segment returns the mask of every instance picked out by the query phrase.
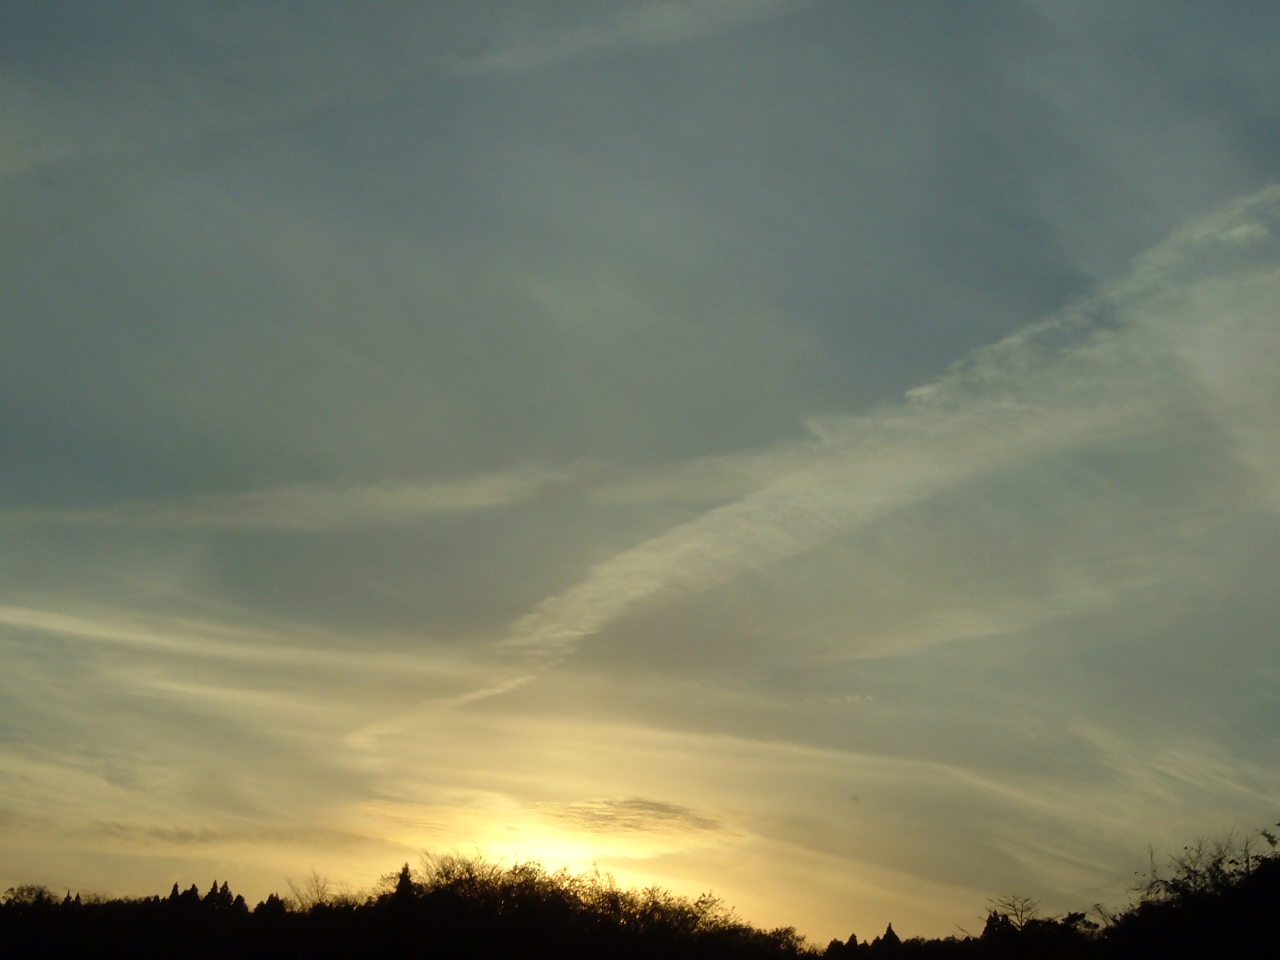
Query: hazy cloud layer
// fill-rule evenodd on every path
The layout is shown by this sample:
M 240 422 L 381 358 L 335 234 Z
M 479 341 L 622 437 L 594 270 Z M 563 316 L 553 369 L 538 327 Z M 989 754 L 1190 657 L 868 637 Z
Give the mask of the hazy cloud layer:
M 991 895 L 1023 891 L 1055 911 L 1120 900 L 1149 843 L 1174 849 L 1205 831 L 1270 822 L 1280 782 L 1274 572 L 1280 562 L 1280 150 L 1275 14 L 1254 4 L 994 2 L 975 6 L 733 0 L 357 5 L 81 3 L 0 12 L 0 889 L 16 881 L 141 894 L 224 876 L 251 898 L 315 869 L 360 887 L 426 848 L 540 859 L 697 894 L 711 887 L 760 924 L 795 924 L 818 939 L 884 929 L 942 935 L 977 922 Z

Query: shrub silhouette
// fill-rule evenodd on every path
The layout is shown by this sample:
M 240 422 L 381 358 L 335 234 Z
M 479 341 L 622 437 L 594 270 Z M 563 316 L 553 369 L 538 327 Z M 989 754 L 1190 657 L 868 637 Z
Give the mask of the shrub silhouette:
M 1280 908 L 1280 838 L 1266 829 L 1257 836 L 1266 846 L 1260 853 L 1254 838 L 1239 839 L 1233 835 L 1215 843 L 1198 842 L 1171 860 L 1167 872 L 1152 868 L 1139 890 L 1140 900 L 1134 907 L 1113 919 L 1105 934 L 1112 956 L 1166 957 L 1170 958 L 1274 956 L 1280 949 L 1276 934 Z
M 1101 912 L 1105 925 L 1090 922 L 1082 912 L 1044 918 L 1030 897 L 994 899 L 981 936 L 902 940 L 891 926 L 869 942 L 832 940 L 820 954 L 789 926 L 766 931 L 744 922 L 709 893 L 691 900 L 658 888 L 622 889 L 608 875 L 549 872 L 536 863 L 499 864 L 460 856 L 426 857 L 416 872 L 407 865 L 383 877 L 373 893 L 361 897 L 334 891 L 317 873 L 292 889 L 291 899 L 272 894 L 250 911 L 244 899 L 216 880 L 203 896 L 195 885 L 161 897 L 110 899 L 55 894 L 43 886 L 15 886 L 0 896 L 0 957 L 44 958 L 81 957 L 268 958 L 430 958 L 434 960 L 587 960 L 594 957 L 615 960 L 777 960 L 820 956 L 830 960 L 1141 960 L 1148 958 L 1257 958 L 1277 955 L 1276 921 L 1280 914 L 1280 857 L 1276 836 L 1264 830 L 1257 838 L 1189 846 L 1163 870 L 1152 869 L 1144 878 L 1135 903 L 1120 913 Z
M 723 958 L 737 960 L 796 957 L 809 951 L 793 927 L 764 931 L 740 920 L 710 894 L 691 900 L 660 889 L 625 890 L 600 873 L 575 875 L 566 870 L 550 873 L 534 862 L 505 867 L 475 857 L 426 857 L 419 872 L 404 868 L 383 878 L 374 894 L 362 898 L 334 893 L 318 874 L 292 887 L 291 899 L 273 894 L 250 911 L 242 897 L 234 896 L 226 882 L 213 884 L 203 896 L 195 885 L 182 892 L 176 883 L 167 897 L 85 901 L 58 897 L 44 887 L 26 886 L 9 889 L 0 903 L 0 957 L 305 957 L 309 960 L 328 957 L 527 958 Z

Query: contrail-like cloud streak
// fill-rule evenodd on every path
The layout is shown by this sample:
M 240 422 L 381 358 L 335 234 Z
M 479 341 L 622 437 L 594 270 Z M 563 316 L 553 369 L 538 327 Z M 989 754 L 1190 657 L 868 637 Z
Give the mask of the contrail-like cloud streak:
M 1200 304 L 1193 323 L 1178 320 L 1177 299 L 1204 295 L 1220 277 L 1251 271 L 1245 289 L 1276 285 L 1275 270 L 1257 270 L 1256 257 L 1275 254 L 1267 245 L 1280 207 L 1280 188 L 1265 190 L 1179 232 L 1142 258 L 1130 275 L 1079 306 L 1031 327 L 962 361 L 943 381 L 910 392 L 907 403 L 868 415 L 814 423 L 821 441 L 798 456 L 792 475 L 631 548 L 594 568 L 581 582 L 544 601 L 514 624 L 503 648 L 542 663 L 568 655 L 583 640 L 641 604 L 669 602 L 722 584 L 742 573 L 796 555 L 981 474 L 1069 447 L 1137 435 L 1167 421 L 1178 403 L 1209 390 L 1224 414 L 1238 424 L 1241 404 L 1254 411 L 1242 429 L 1243 459 L 1269 471 L 1275 444 L 1253 426 L 1280 410 L 1274 371 L 1280 348 L 1275 308 L 1259 310 L 1257 296 L 1226 315 Z

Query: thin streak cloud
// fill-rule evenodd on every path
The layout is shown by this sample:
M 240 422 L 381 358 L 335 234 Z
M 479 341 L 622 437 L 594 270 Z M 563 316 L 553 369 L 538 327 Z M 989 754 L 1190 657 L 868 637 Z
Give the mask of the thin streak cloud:
M 428 484 L 403 483 L 345 487 L 320 484 L 306 484 L 234 494 L 211 495 L 175 503 L 136 502 L 98 510 L 59 510 L 0 513 L 0 523 L 117 526 L 169 529 L 291 530 L 312 531 L 407 522 L 439 515 L 502 508 L 524 503 L 574 479 L 575 471 L 532 467 L 476 476 L 459 481 Z
M 312 645 L 287 645 L 278 637 L 245 631 L 234 632 L 225 626 L 179 621 L 158 624 L 122 621 L 99 613 L 93 617 L 15 606 L 0 606 L 0 625 L 22 631 L 32 631 L 92 643 L 136 648 L 187 657 L 238 662 L 276 667 L 312 667 L 364 672 L 398 672 L 429 675 L 451 672 L 449 661 L 439 654 L 429 658 L 387 652 L 328 649 Z M 452 671 L 464 669 L 453 663 Z
M 807 463 L 825 458 L 824 443 L 812 440 L 758 451 L 700 458 L 626 470 L 587 463 L 571 464 L 562 468 L 526 466 L 444 482 L 352 485 L 309 483 L 229 494 L 215 494 L 175 501 L 133 501 L 96 509 L 55 509 L 0 512 L 0 527 L 33 525 L 137 528 L 164 530 L 238 530 L 327 531 L 420 522 L 435 518 L 514 507 L 556 494 L 601 504 L 623 506 L 669 503 L 703 503 L 735 499 L 798 472 Z
M 1249 267 L 1250 247 L 1267 240 L 1280 203 L 1280 188 L 1270 188 L 1177 233 L 1141 259 L 1131 275 L 1084 304 L 1020 332 L 958 364 L 945 380 L 909 391 L 907 404 L 868 416 L 816 421 L 810 427 L 825 440 L 822 458 L 785 479 L 655 537 L 596 566 L 583 581 L 546 600 L 515 624 L 504 648 L 538 659 L 552 661 L 642 602 L 662 603 L 709 589 L 751 569 L 797 555 L 973 477 L 1076 445 L 1143 434 L 1174 416 L 1177 400 L 1206 381 L 1236 404 L 1243 391 L 1264 392 L 1269 405 L 1250 404 L 1254 416 L 1273 417 L 1278 410 L 1267 365 L 1259 366 L 1253 349 L 1262 344 L 1273 363 L 1277 344 L 1273 317 L 1233 320 L 1202 304 L 1194 317 L 1200 327 L 1187 331 L 1167 305 L 1180 293 L 1202 291 L 1214 266 Z M 1270 461 L 1273 452 L 1268 431 L 1252 429 L 1244 439 L 1252 458 Z M 1225 354 L 1232 358 L 1229 371 L 1205 370 L 1201 357 Z M 1238 287 L 1261 283 L 1272 291 L 1276 274 L 1265 270 L 1250 280 L 1228 279 Z M 1211 340 L 1194 351 L 1178 350 L 1188 337 Z M 1189 380 L 1180 364 L 1194 364 Z
M 611 51 L 682 43 L 710 36 L 755 22 L 792 13 L 808 5 L 813 0 L 647 0 L 641 3 L 627 5 L 603 17 L 575 26 L 557 29 L 509 28 L 505 37 L 493 49 L 473 58 L 457 61 L 453 69 L 466 73 L 527 71 Z

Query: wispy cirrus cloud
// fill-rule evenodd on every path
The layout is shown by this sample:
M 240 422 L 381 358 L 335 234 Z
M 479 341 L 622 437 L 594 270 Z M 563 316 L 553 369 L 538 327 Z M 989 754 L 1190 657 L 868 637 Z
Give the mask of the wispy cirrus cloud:
M 94 509 L 61 508 L 0 512 L 0 526 L 44 525 L 175 530 L 249 530 L 316 531 L 420 522 L 433 518 L 514 507 L 557 493 L 607 505 L 639 505 L 663 503 L 701 503 L 732 500 L 798 472 L 805 464 L 825 457 L 822 442 L 813 440 L 757 451 L 705 457 L 628 469 L 611 468 L 601 463 L 578 463 L 556 468 L 531 464 L 442 482 L 390 482 L 374 484 L 305 483 L 240 492 L 164 500 L 136 500 Z
M 345 0 L 99 4 L 72 0 L 0 34 L 0 367 L 0 585 L 0 888 L 19 881 L 143 894 L 257 864 L 236 891 L 262 896 L 311 866 L 359 887 L 428 846 L 616 871 L 622 882 L 717 890 L 753 920 L 841 938 L 885 926 L 941 935 L 979 915 L 994 892 L 1022 889 L 1056 911 L 1120 899 L 1147 842 L 1172 846 L 1216 825 L 1263 823 L 1276 789 L 1272 593 L 1280 531 L 1274 194 L 1250 198 L 1168 241 L 1091 300 L 977 352 L 1101 283 L 1180 220 L 1274 177 L 1275 65 L 1268 14 L 1164 0 L 1096 14 L 1079 4 L 929 5 L 683 0 L 351 4 Z
M 232 494 L 217 494 L 169 502 L 144 501 L 91 510 L 16 511 L 0 515 L 0 523 L 21 524 L 39 523 L 179 529 L 235 529 L 322 530 L 354 526 L 407 522 L 438 515 L 507 507 L 529 501 L 575 478 L 575 471 L 528 467 L 502 472 L 479 475 L 452 482 L 361 485 L 303 484 Z
M 910 391 L 906 403 L 863 416 L 835 418 L 811 424 L 824 443 L 790 475 L 610 558 L 569 589 L 546 600 L 514 624 L 504 648 L 542 661 L 571 653 L 578 643 L 641 604 L 668 602 L 725 583 L 743 572 L 792 557 L 968 480 L 1077 446 L 1118 442 L 1156 433 L 1178 418 L 1188 402 L 1211 411 L 1240 442 L 1242 458 L 1256 466 L 1264 486 L 1276 484 L 1273 434 L 1261 426 L 1280 413 L 1271 370 L 1280 353 L 1272 231 L 1280 209 L 1280 188 L 1268 188 L 1176 233 L 1139 260 L 1130 274 L 1085 302 L 964 359 L 944 380 Z
M 204 623 L 178 618 L 133 618 L 100 610 L 77 613 L 4 605 L 0 605 L 0 625 L 14 632 L 24 631 L 63 638 L 86 644 L 133 649 L 146 652 L 284 670 L 308 667 L 332 671 L 437 675 L 467 669 L 437 653 L 427 658 L 390 652 L 342 649 L 329 643 L 332 638 L 290 635 L 264 630 L 237 629 L 224 624 Z
M 709 36 L 762 20 L 781 16 L 807 6 L 812 0 L 647 0 L 616 8 L 604 16 L 569 25 L 541 27 L 512 22 L 491 49 L 477 56 L 455 62 L 454 68 L 463 72 L 519 72 L 616 50 L 681 43 Z

